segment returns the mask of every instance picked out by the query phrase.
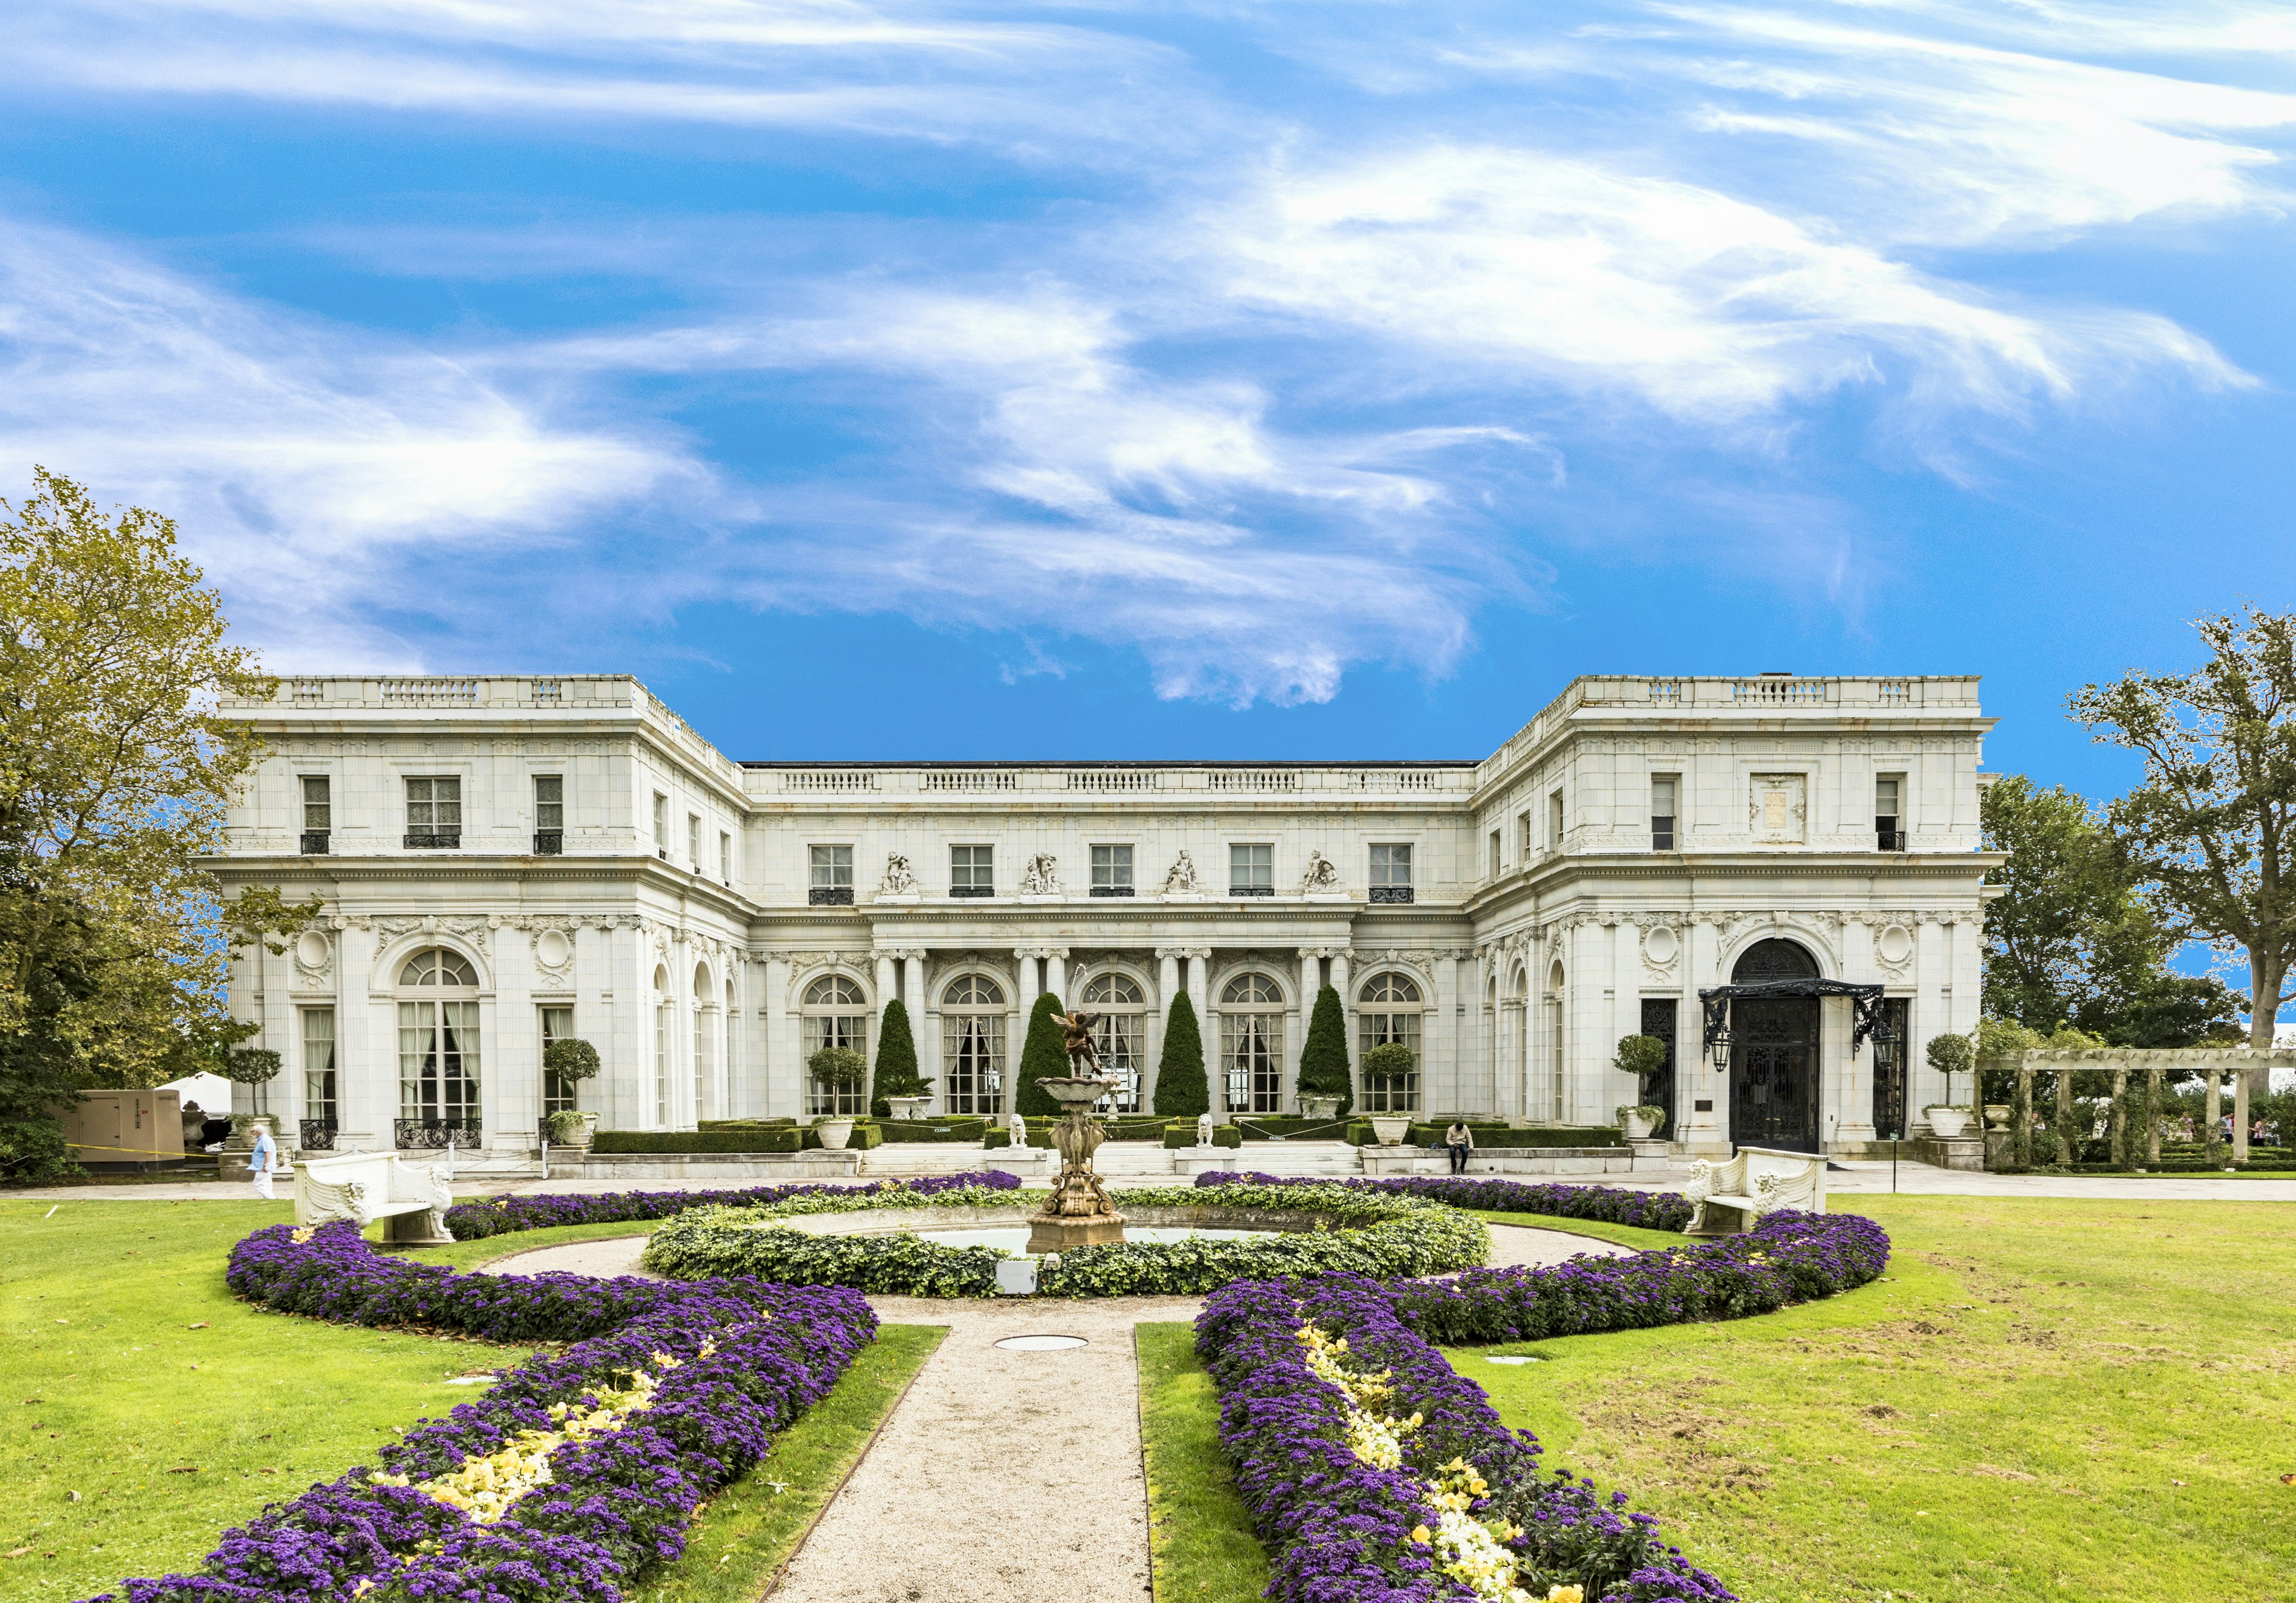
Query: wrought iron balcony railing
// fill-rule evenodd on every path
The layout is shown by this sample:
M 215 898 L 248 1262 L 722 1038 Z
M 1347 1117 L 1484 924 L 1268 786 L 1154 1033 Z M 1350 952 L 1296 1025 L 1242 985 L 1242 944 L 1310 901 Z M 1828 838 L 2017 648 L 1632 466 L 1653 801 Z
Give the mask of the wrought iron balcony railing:
M 460 847 L 460 836 L 458 832 L 408 832 L 403 835 L 403 847 L 409 850 L 455 850 Z
M 851 906 L 855 904 L 855 892 L 853 887 L 816 886 L 808 888 L 808 904 L 815 906 Z
M 1273 886 L 1243 886 L 1231 885 L 1228 895 L 1232 897 L 1271 897 L 1275 894 Z
M 993 886 L 974 885 L 971 886 L 952 886 L 948 894 L 953 897 L 963 898 L 988 898 L 994 895 Z
M 1128 885 L 1095 885 L 1089 887 L 1089 895 L 1094 897 L 1130 897 L 1135 896 L 1136 888 Z
M 1908 832 L 1897 830 L 1877 830 L 1877 849 L 1885 852 L 1904 852 L 1908 850 Z
M 1414 887 L 1390 885 L 1386 886 L 1374 886 L 1369 888 L 1369 901 L 1374 904 L 1412 904 L 1414 898 Z
M 307 1118 L 299 1121 L 299 1149 L 305 1151 L 331 1151 L 334 1149 L 339 1128 L 338 1121 L 333 1118 Z
M 451 1139 L 460 1145 L 476 1145 L 482 1134 L 481 1121 L 477 1116 L 465 1118 L 416 1119 L 401 1118 L 394 1120 L 395 1146 L 400 1149 L 444 1149 Z
M 562 855 L 563 842 L 563 830 L 537 830 L 533 837 L 533 850 L 536 855 Z
M 304 831 L 299 834 L 299 855 L 315 855 L 330 854 L 330 831 Z

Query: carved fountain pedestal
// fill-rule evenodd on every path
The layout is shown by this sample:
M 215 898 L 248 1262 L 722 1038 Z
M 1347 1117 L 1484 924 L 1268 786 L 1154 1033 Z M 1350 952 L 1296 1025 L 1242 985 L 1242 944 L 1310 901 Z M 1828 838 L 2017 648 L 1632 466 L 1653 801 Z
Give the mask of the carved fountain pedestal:
M 1032 1255 L 1063 1252 L 1076 1247 L 1123 1242 L 1125 1223 L 1092 1166 L 1092 1154 L 1106 1137 L 1090 1114 L 1091 1105 L 1116 1087 L 1115 1081 L 1096 1077 L 1046 1077 L 1036 1082 L 1063 1108 L 1063 1116 L 1054 1128 L 1054 1141 L 1062 1161 L 1060 1178 L 1042 1211 L 1031 1217 L 1027 1251 Z

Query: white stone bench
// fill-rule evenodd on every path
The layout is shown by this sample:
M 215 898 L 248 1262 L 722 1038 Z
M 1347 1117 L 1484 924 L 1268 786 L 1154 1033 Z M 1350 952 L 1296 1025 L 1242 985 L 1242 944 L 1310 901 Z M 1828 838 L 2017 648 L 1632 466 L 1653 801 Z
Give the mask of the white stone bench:
M 453 1203 L 447 1187 L 433 1169 L 407 1163 L 396 1151 L 370 1154 L 346 1154 L 300 1161 L 295 1165 L 294 1197 L 297 1223 L 302 1227 L 348 1220 L 363 1227 L 378 1219 L 386 1220 L 385 1241 L 395 1246 L 426 1246 L 452 1244 L 441 1215 Z
M 1685 1235 L 1709 1237 L 1748 1231 L 1763 1215 L 1784 1209 L 1825 1213 L 1825 1160 L 1822 1156 L 1770 1149 L 1740 1148 L 1734 1157 L 1721 1164 L 1700 1159 L 1692 1165 L 1692 1178 L 1682 1195 L 1698 1206 Z

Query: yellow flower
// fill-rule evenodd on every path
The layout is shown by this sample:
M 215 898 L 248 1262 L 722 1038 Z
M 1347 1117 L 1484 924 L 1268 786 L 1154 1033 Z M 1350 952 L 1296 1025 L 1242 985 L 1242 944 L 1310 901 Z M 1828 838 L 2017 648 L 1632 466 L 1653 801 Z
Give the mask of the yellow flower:
M 1545 1603 L 1583 1603 L 1583 1589 L 1577 1585 L 1556 1585 L 1552 1587 Z
M 1426 1525 L 1422 1525 L 1414 1527 L 1411 1533 L 1411 1541 L 1423 1545 L 1431 1542 L 1431 1533 Z

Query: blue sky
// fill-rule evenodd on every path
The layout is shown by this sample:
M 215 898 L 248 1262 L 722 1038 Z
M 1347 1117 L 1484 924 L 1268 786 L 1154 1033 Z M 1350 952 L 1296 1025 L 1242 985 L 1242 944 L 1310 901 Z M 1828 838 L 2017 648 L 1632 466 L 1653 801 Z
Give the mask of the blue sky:
M 2285 157 L 2296 137 L 2296 12 L 2262 4 L 1662 4 L 1054 6 L 676 0 L 18 0 L 0 20 L 12 90 L 0 114 L 0 454 L 175 513 L 245 634 L 280 668 L 636 670 L 736 757 L 1480 757 L 1579 672 L 1981 672 L 2000 724 L 1988 764 L 2109 794 L 2131 771 L 2062 720 L 2063 692 L 2086 680 L 2191 660 L 2190 617 L 2240 602 L 2291 607 L 2292 241 Z

